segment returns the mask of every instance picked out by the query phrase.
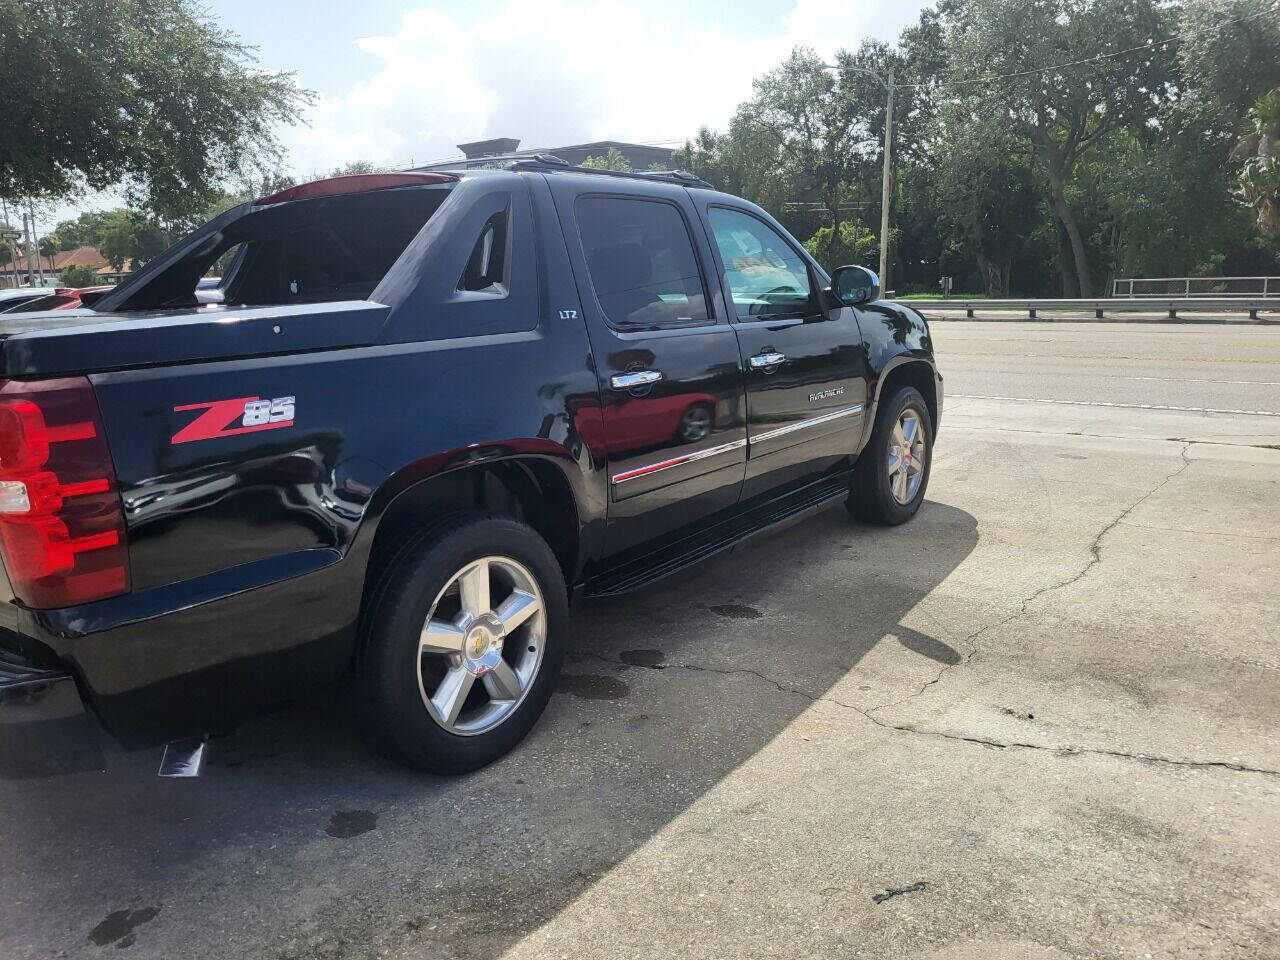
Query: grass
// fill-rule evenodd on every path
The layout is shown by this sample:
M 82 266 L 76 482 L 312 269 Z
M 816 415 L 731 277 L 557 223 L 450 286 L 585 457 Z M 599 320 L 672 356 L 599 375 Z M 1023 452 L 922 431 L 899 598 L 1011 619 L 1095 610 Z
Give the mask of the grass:
M 940 293 L 925 293 L 916 293 L 895 295 L 895 299 L 902 300 L 941 299 Z M 963 300 L 970 300 L 987 299 L 986 295 L 982 293 L 972 293 L 954 292 L 944 299 Z

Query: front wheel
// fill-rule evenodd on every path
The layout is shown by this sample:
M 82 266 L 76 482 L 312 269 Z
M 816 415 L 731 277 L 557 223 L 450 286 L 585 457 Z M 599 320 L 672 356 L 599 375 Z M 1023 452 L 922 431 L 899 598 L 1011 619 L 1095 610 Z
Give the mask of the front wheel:
M 915 515 L 923 501 L 931 467 L 933 432 L 928 406 L 919 391 L 912 387 L 901 387 L 881 404 L 871 439 L 857 461 L 846 507 L 852 515 L 863 521 L 883 525 L 901 524 Z
M 509 518 L 462 516 L 445 522 L 404 547 L 387 567 L 372 596 L 366 624 L 361 663 L 361 706 L 366 728 L 376 747 L 411 766 L 439 773 L 460 773 L 483 766 L 507 753 L 528 733 L 546 706 L 560 669 L 568 601 L 560 566 L 547 544 L 530 528 Z

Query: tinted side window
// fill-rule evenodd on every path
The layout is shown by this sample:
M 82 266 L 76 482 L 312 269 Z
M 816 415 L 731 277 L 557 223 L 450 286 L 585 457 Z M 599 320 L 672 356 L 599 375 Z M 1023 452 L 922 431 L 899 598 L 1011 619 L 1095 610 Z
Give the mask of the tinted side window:
M 687 324 L 708 319 L 703 282 L 686 223 L 676 205 L 661 201 L 607 197 L 582 197 L 576 203 L 576 214 L 591 281 L 607 320 L 617 327 L 646 327 Z
M 504 295 L 506 291 L 507 230 L 508 216 L 504 211 L 489 218 L 475 244 L 458 285 L 459 291 L 485 292 Z
M 742 319 L 797 316 L 812 312 L 812 292 L 807 264 L 777 232 L 762 221 L 745 213 L 713 206 L 709 211 L 709 220 L 715 241 L 725 267 L 726 277 L 737 314 Z

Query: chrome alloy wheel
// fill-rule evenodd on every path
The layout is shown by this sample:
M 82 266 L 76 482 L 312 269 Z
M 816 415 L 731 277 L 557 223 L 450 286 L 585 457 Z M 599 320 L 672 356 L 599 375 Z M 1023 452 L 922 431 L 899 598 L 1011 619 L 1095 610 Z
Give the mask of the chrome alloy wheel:
M 909 504 L 919 491 L 923 478 L 927 452 L 923 425 L 917 412 L 909 408 L 904 410 L 894 425 L 890 439 L 887 466 L 890 489 L 896 501 L 903 505 Z
M 545 645 L 546 615 L 541 589 L 526 567 L 509 557 L 491 556 L 470 563 L 455 574 L 436 597 L 421 632 L 417 658 L 418 687 L 425 707 L 438 725 L 455 735 L 476 735 L 495 728 L 516 710 L 530 689 L 541 667 Z

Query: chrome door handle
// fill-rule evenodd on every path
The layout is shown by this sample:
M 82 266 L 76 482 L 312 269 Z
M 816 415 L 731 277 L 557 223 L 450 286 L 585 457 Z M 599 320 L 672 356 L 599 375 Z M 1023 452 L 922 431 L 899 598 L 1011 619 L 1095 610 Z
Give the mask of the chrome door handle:
M 785 354 L 778 352 L 767 352 L 750 357 L 749 362 L 750 366 L 755 369 L 760 369 L 769 368 L 778 365 L 786 360 Z
M 654 383 L 662 379 L 663 375 L 660 371 L 652 370 L 642 370 L 611 376 L 611 384 L 614 389 L 625 390 L 647 385 Z

